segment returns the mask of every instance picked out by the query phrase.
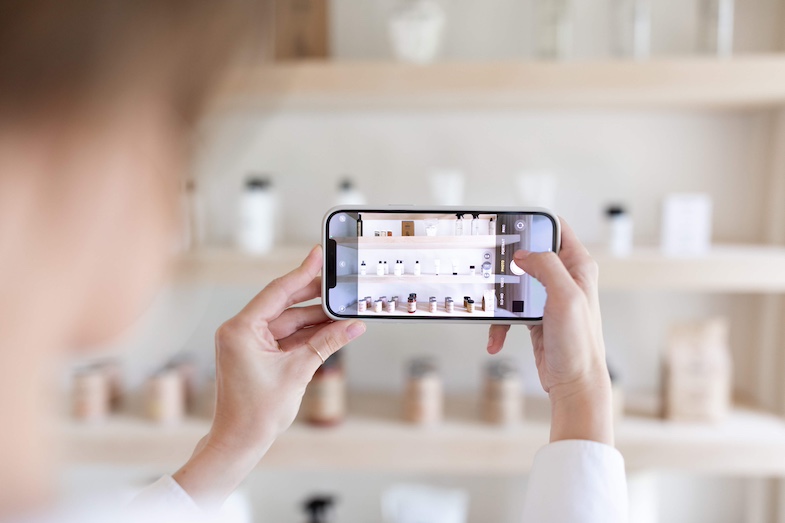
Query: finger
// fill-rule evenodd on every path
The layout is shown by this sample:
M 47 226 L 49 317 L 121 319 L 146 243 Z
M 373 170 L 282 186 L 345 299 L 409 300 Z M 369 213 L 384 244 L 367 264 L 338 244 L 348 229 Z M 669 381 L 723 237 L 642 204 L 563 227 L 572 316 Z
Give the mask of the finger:
M 290 306 L 321 297 L 321 277 L 317 276 L 305 287 L 297 291 L 290 296 L 288 306 Z
M 496 354 L 502 350 L 508 332 L 510 328 L 510 325 L 491 325 L 489 329 L 489 334 L 487 348 L 488 354 Z
M 537 252 L 517 251 L 514 255 L 514 263 L 536 279 L 545 287 L 548 292 L 549 297 L 556 297 L 560 295 L 569 296 L 579 290 L 572 277 L 559 257 L 554 252 Z
M 314 328 L 314 333 L 307 342 L 295 350 L 304 358 L 316 358 L 314 350 L 318 351 L 322 358 L 326 359 L 339 350 L 351 341 L 362 335 L 366 329 L 365 323 L 359 320 L 353 320 L 351 321 L 341 321 L 330 323 L 320 327 Z M 321 360 L 317 363 L 321 364 Z M 309 343 L 311 347 L 307 346 Z
M 577 236 L 569 225 L 564 219 L 560 219 L 562 226 L 562 246 L 559 253 L 559 257 L 580 288 L 587 294 L 595 294 L 597 290 L 598 278 L 598 268 L 596 263 L 586 248 L 579 240 Z
M 277 317 L 280 313 L 290 305 L 291 298 L 298 292 L 308 287 L 322 268 L 322 253 L 321 246 L 316 245 L 310 252 L 300 266 L 287 274 L 274 280 L 252 299 L 240 313 L 240 315 L 245 315 L 270 321 Z
M 290 308 L 282 312 L 279 317 L 275 319 L 268 324 L 270 330 L 276 340 L 285 338 L 306 327 L 320 324 L 329 320 L 320 304 L 311 306 Z

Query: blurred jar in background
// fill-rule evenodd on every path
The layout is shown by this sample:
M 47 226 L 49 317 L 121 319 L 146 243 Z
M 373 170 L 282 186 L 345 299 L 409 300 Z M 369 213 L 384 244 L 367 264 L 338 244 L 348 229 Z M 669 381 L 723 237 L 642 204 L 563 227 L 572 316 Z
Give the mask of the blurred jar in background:
M 434 361 L 426 357 L 413 359 L 409 365 L 403 400 L 403 414 L 404 420 L 410 423 L 420 425 L 434 425 L 442 422 L 444 406 L 443 386 Z
M 613 47 L 613 54 L 620 58 L 630 58 L 641 60 L 649 58 L 651 49 L 651 15 L 650 0 L 615 0 L 612 7 Z
M 729 57 L 733 51 L 734 13 L 734 0 L 701 0 L 700 4 L 699 51 L 706 54 L 722 57 Z
M 535 6 L 536 12 L 535 16 L 536 22 L 535 32 L 536 38 L 535 47 L 538 58 L 548 60 L 563 60 L 571 57 L 573 42 L 573 11 L 572 0 L 537 0 Z
M 106 372 L 101 366 L 96 365 L 77 370 L 73 377 L 72 392 L 72 417 L 77 420 L 92 423 L 104 421 L 110 410 L 110 387 Z
M 400 61 L 421 64 L 425 64 L 435 61 L 441 46 L 445 24 L 445 13 L 441 6 L 434 0 L 398 0 L 395 9 L 390 18 L 389 25 L 390 38 L 394 57 Z
M 521 383 L 519 370 L 513 361 L 505 359 L 498 359 L 490 362 L 486 368 L 481 405 L 481 411 L 482 419 L 488 423 L 505 426 L 513 425 L 519 422 L 522 416 L 523 408 L 523 398 L 521 392 Z
M 240 197 L 239 208 L 239 220 L 237 234 L 237 244 L 243 251 L 254 254 L 264 254 L 270 251 L 274 245 L 277 204 L 276 196 L 269 177 L 253 175 L 246 180 L 244 189 Z
M 327 359 L 316 372 L 307 387 L 303 399 L 302 411 L 305 419 L 308 423 L 319 426 L 332 426 L 340 423 L 345 419 L 347 408 L 347 394 L 345 376 L 339 351 Z
M 335 202 L 335 206 L 360 205 L 365 205 L 367 202 L 363 193 L 359 191 L 353 181 L 348 178 L 344 178 L 339 184 Z
M 145 402 L 147 415 L 152 420 L 162 424 L 175 424 L 181 421 L 185 412 L 185 402 L 182 376 L 176 367 L 167 367 L 149 378 L 145 386 Z

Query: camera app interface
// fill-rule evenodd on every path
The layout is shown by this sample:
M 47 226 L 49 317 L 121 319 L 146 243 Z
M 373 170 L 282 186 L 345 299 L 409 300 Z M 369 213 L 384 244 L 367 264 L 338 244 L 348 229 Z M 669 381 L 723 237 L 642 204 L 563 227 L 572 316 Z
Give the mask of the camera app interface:
M 335 213 L 328 218 L 328 241 L 335 254 L 335 279 L 329 285 L 327 303 L 331 311 L 338 316 L 383 317 L 459 318 L 538 319 L 542 317 L 546 294 L 543 286 L 513 263 L 515 250 L 550 251 L 555 247 L 555 225 L 549 215 L 536 213 L 491 213 L 463 212 L 449 213 L 364 211 Z

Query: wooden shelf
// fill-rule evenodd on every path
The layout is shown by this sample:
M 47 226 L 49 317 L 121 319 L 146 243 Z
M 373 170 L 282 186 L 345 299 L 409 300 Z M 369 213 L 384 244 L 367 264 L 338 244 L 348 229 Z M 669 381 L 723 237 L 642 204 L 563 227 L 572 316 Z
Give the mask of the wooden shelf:
M 590 249 L 600 266 L 600 286 L 602 290 L 617 291 L 647 290 L 652 291 L 737 292 L 785 292 L 785 248 L 754 245 L 717 245 L 707 255 L 685 258 L 666 257 L 656 248 L 638 247 L 629 257 L 619 258 L 611 256 L 599 249 Z M 246 255 L 230 249 L 213 249 L 186 254 L 179 260 L 175 272 L 178 281 L 261 286 L 299 265 L 309 251 L 309 246 L 279 248 L 269 255 L 261 257 Z M 377 277 L 369 272 L 366 277 L 369 282 L 379 278 L 397 278 L 392 275 Z M 407 275 L 400 278 L 442 278 L 431 275 L 416 277 Z
M 419 285 L 434 284 L 438 285 L 465 284 L 491 285 L 496 283 L 500 277 L 499 275 L 493 275 L 489 278 L 484 278 L 478 271 L 478 275 L 472 276 L 467 274 L 451 275 L 442 275 L 425 274 L 418 276 L 408 274 L 400 276 L 390 275 L 378 276 L 374 274 L 369 274 L 365 276 L 352 275 L 346 276 L 339 276 L 336 281 L 345 283 L 357 281 L 361 284 L 387 284 L 404 283 L 410 285 Z M 511 284 L 518 283 L 520 278 L 514 275 L 504 275 L 506 283 Z
M 429 428 L 412 427 L 398 420 L 398 401 L 389 395 L 366 394 L 352 396 L 350 403 L 352 415 L 341 425 L 328 429 L 319 429 L 297 422 L 273 445 L 259 467 L 278 469 L 331 469 L 373 471 L 379 470 L 460 474 L 522 474 L 528 472 L 536 451 L 548 442 L 549 426 L 543 415 L 542 400 L 527 400 L 527 420 L 518 426 L 499 428 L 478 422 L 473 401 L 452 398 L 447 405 L 447 418 L 443 424 Z M 785 419 L 748 409 L 736 409 L 724 423 L 713 425 L 667 422 L 653 418 L 628 416 L 618 425 L 616 440 L 629 470 L 663 470 L 732 475 L 785 476 Z M 207 420 L 190 420 L 175 427 L 160 427 L 140 419 L 121 417 L 99 426 L 66 423 L 63 428 L 65 458 L 72 463 L 152 464 L 173 467 L 184 462 L 190 455 L 194 446 L 210 427 Z
M 657 59 L 648 61 L 554 62 L 480 62 L 476 63 L 448 62 L 419 66 L 387 62 L 319 61 L 270 66 L 239 72 L 226 84 L 223 96 L 217 107 L 254 105 L 275 108 L 322 109 L 358 108 L 491 108 L 635 107 L 640 108 L 679 107 L 731 108 L 779 105 L 785 103 L 785 54 L 736 56 L 732 59 L 688 58 Z
M 393 249 L 397 250 L 410 249 L 454 249 L 475 248 L 494 249 L 503 239 L 509 246 L 520 242 L 520 235 L 481 235 L 477 236 L 437 236 L 433 237 L 423 236 L 408 236 L 374 237 L 365 236 L 360 238 L 353 237 L 349 238 L 340 237 L 334 238 L 337 244 L 354 248 L 361 247 L 365 249 Z
M 717 245 L 706 255 L 678 258 L 666 256 L 656 247 L 638 248 L 628 257 L 620 258 L 611 256 L 599 249 L 590 249 L 600 267 L 600 289 L 605 290 L 704 291 L 709 292 L 785 292 L 785 248 L 753 245 Z

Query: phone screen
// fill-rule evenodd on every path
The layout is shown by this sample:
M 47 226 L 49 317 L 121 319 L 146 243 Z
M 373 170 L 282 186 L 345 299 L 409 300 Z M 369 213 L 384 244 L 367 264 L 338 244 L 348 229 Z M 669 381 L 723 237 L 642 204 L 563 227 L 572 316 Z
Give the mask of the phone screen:
M 514 264 L 513 255 L 519 248 L 534 252 L 557 250 L 558 232 L 553 216 L 543 212 L 466 212 L 378 210 L 336 210 L 326 217 L 325 305 L 334 316 L 344 318 L 387 318 L 399 320 L 406 318 L 449 320 L 541 320 L 547 293 L 542 285 Z

